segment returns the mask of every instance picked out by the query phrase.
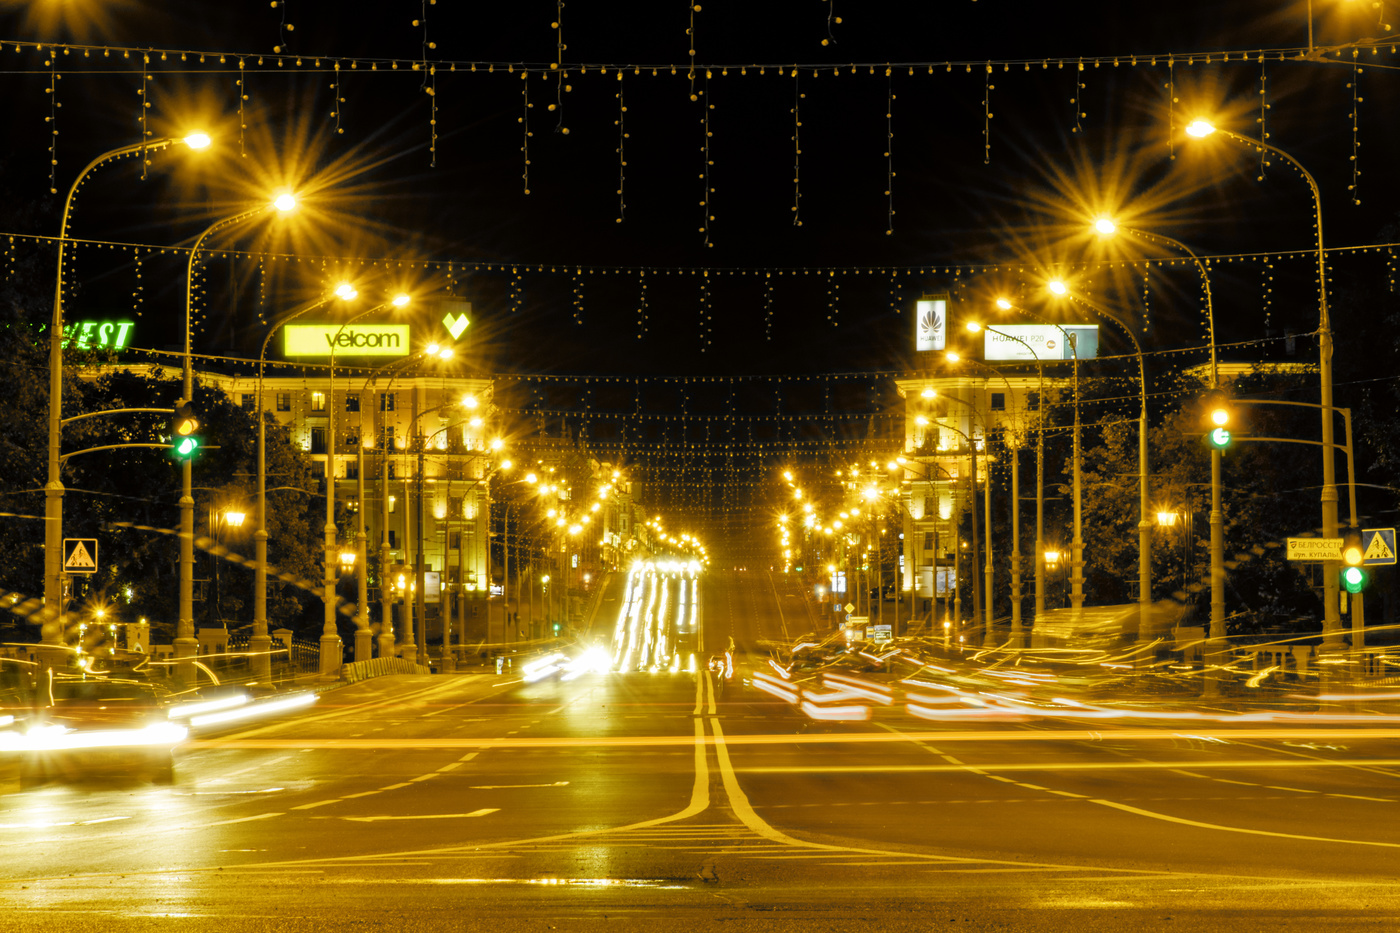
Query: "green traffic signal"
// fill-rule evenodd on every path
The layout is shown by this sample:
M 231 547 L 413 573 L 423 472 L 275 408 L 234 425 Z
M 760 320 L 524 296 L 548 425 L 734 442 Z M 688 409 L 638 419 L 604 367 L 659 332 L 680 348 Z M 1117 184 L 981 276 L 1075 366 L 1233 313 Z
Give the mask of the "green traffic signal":
M 1369 584 L 1370 580 L 1369 572 L 1359 566 L 1347 566 L 1341 572 L 1341 583 L 1346 592 L 1353 594 L 1361 593 Z
M 1222 450 L 1230 446 L 1233 437 L 1229 428 L 1233 413 L 1228 400 L 1225 395 L 1217 390 L 1208 395 L 1206 401 L 1206 419 L 1209 425 L 1206 436 L 1207 443 L 1213 448 Z
M 176 459 L 188 460 L 194 457 L 202 443 L 199 433 L 200 423 L 189 400 L 181 399 L 176 402 L 173 411 L 170 431 L 171 437 L 171 450 Z

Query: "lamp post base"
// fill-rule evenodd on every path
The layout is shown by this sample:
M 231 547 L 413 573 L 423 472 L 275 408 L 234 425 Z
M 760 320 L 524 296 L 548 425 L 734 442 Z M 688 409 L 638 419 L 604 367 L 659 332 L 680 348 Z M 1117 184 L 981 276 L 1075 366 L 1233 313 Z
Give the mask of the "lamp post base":
M 268 635 L 255 635 L 250 638 L 249 644 L 250 660 L 249 666 L 251 675 L 255 681 L 271 681 L 271 657 L 270 653 L 272 641 Z
M 368 660 L 372 657 L 373 645 L 373 633 L 367 628 L 357 628 L 354 637 L 354 652 L 353 656 L 355 661 Z
M 198 643 L 194 638 L 177 638 L 173 642 L 177 663 L 175 667 L 175 676 L 190 687 L 194 687 L 197 674 L 197 670 L 193 658 L 197 655 Z
M 320 656 L 319 673 L 323 675 L 337 674 L 343 662 L 343 643 L 338 635 L 326 634 L 320 640 Z
M 393 635 L 381 633 L 378 638 L 378 656 L 381 658 L 394 658 L 396 655 L 396 643 Z

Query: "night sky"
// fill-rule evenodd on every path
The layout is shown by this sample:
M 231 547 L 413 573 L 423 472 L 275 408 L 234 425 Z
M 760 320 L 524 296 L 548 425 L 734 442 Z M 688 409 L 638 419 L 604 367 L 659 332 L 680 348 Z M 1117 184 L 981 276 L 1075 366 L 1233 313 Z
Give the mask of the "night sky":
M 1376 245 L 1395 218 L 1397 56 L 1369 4 L 1314 2 L 1317 51 L 1309 62 L 1306 2 L 1156 5 L 792 0 L 758 3 L 457 2 L 172 4 L 4 1 L 0 6 L 6 132 L 0 150 L 6 234 L 56 235 L 62 194 L 88 159 L 118 146 L 199 126 L 218 138 L 209 153 L 157 153 L 144 173 L 135 161 L 100 169 L 76 201 L 72 237 L 147 247 L 187 245 L 210 222 L 244 209 L 273 187 L 297 190 L 306 207 L 292 224 L 263 220 L 218 239 L 201 283 L 195 350 L 215 356 L 254 356 L 268 323 L 350 270 L 372 290 L 400 285 L 474 302 L 463 371 L 534 376 L 510 383 L 521 406 L 573 412 L 641 411 L 618 458 L 644 460 L 659 428 L 688 451 L 690 466 L 647 467 L 669 508 L 684 508 L 691 483 L 690 504 L 712 514 L 747 511 L 791 440 L 865 434 L 863 416 L 890 408 L 889 375 L 933 365 L 912 353 L 913 302 L 924 293 L 951 292 L 954 328 L 1005 292 L 1039 307 L 1044 276 L 1065 273 L 1131 325 L 1151 351 L 1196 349 L 1153 362 L 1160 371 L 1204 359 L 1199 280 L 1188 266 L 1140 265 L 1181 255 L 1140 241 L 1106 247 L 1083 229 L 1102 213 L 1182 240 L 1212 262 L 1219 341 L 1258 341 L 1222 355 L 1250 359 L 1275 355 L 1287 330 L 1307 334 L 1317 323 L 1311 206 L 1305 184 L 1286 164 L 1219 137 L 1188 144 L 1180 128 L 1201 113 L 1245 136 L 1264 132 L 1318 176 L 1329 247 Z M 138 315 L 137 345 L 161 351 L 178 343 L 185 254 L 79 246 L 71 273 L 70 318 Z M 1334 257 L 1335 288 L 1384 279 L 1385 253 Z M 1128 343 L 1105 326 L 1103 353 L 1125 353 Z M 587 419 L 549 416 L 549 430 L 578 429 Z M 593 438 L 620 438 L 623 425 L 594 423 Z M 439 316 L 420 301 L 421 332 Z M 11 250 L 53 249 L 21 238 Z

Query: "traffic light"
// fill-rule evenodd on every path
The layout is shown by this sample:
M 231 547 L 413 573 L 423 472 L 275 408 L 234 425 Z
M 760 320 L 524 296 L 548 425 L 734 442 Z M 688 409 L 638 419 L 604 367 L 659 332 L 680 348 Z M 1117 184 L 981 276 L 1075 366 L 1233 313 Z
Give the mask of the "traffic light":
M 556 638 L 561 634 L 561 623 L 556 621 L 552 626 L 553 634 Z
M 1233 412 L 1228 400 L 1222 393 L 1214 392 L 1206 398 L 1207 444 L 1213 448 L 1222 450 L 1229 447 L 1232 442 L 1232 435 L 1229 427 L 1232 419 Z
M 1363 564 L 1365 551 L 1360 533 L 1353 529 L 1344 535 L 1342 553 L 1343 567 L 1340 578 L 1341 585 L 1349 594 L 1357 594 L 1366 589 L 1370 581 L 1370 574 Z
M 172 452 L 177 460 L 191 460 L 202 444 L 202 438 L 200 432 L 200 422 L 194 412 L 192 404 L 188 400 L 180 399 L 175 404 L 171 424 L 171 442 Z

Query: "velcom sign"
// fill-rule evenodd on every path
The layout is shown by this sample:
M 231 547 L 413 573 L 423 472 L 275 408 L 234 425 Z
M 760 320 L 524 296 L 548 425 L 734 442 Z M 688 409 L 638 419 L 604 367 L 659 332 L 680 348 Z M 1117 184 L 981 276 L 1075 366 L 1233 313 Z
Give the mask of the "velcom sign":
M 308 357 L 329 357 L 333 351 L 336 356 L 407 356 L 410 352 L 410 326 L 405 324 L 355 324 L 342 327 L 339 323 L 323 324 L 292 324 L 284 327 L 284 355 L 289 358 Z

